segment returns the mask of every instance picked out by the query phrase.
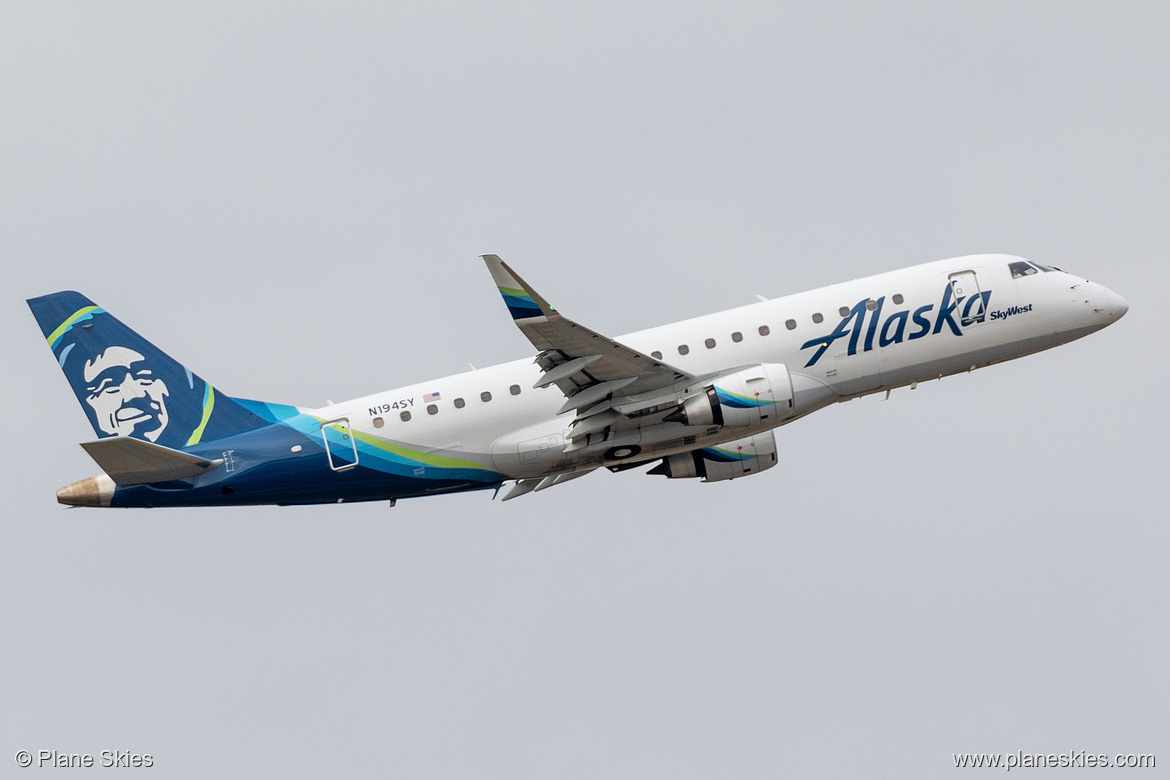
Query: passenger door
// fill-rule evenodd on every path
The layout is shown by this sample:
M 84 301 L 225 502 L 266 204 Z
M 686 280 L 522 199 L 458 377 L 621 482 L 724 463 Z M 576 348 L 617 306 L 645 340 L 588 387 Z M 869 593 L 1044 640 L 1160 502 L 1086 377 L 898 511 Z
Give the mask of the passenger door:
M 339 472 L 354 468 L 358 462 L 358 455 L 355 439 L 347 418 L 340 418 L 323 422 L 320 427 L 325 446 L 329 464 L 332 470 Z
M 958 312 L 961 328 L 985 322 L 986 314 L 984 302 L 975 272 L 969 270 L 951 274 L 949 278 L 954 299 L 958 304 Z

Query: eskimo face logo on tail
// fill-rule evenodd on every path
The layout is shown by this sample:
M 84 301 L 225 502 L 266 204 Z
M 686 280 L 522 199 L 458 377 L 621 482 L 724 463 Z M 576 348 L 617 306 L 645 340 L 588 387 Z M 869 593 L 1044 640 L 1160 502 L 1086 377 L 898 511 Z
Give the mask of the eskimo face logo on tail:
M 115 436 L 140 436 L 154 443 L 164 431 L 169 421 L 166 403 L 170 391 L 164 381 L 149 368 L 145 357 L 133 349 L 113 345 L 84 363 L 83 373 L 87 394 L 85 400 L 92 409 L 97 427 L 104 433 Z
M 871 351 L 876 343 L 881 347 L 938 334 L 946 327 L 956 336 L 964 335 L 962 328 L 985 320 L 991 295 L 990 289 L 974 295 L 954 297 L 952 284 L 948 283 L 944 288 L 940 304 L 932 319 L 931 313 L 936 307 L 932 304 L 920 307 L 912 313 L 908 310 L 898 311 L 881 320 L 885 297 L 876 300 L 864 299 L 858 302 L 828 335 L 809 340 L 802 345 L 801 350 L 817 348 L 805 366 L 810 367 L 816 364 L 836 340 L 849 336 L 848 355 Z M 912 330 L 907 334 L 907 329 L 912 326 Z

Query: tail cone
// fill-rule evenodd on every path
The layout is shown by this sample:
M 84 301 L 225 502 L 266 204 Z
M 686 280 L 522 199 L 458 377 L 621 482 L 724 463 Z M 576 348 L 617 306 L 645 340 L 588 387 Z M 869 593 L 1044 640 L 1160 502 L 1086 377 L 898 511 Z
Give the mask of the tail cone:
M 110 507 L 116 483 L 106 473 L 101 475 L 76 482 L 59 489 L 56 494 L 59 503 L 72 506 Z

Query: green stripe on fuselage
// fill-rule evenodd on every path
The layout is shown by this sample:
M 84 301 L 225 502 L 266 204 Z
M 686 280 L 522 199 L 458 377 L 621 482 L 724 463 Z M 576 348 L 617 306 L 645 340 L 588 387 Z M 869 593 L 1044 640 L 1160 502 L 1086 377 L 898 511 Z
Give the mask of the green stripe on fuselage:
M 358 431 L 351 428 L 351 432 L 357 440 L 365 444 L 397 456 L 400 458 L 436 468 L 487 470 L 485 466 L 475 461 L 432 453 L 426 453 L 389 442 Z

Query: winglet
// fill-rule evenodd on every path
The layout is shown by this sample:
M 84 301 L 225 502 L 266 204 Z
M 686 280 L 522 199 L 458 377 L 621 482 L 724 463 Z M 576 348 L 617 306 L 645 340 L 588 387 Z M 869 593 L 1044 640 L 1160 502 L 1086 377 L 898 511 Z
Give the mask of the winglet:
M 554 309 L 496 255 L 492 254 L 480 255 L 485 262 L 514 320 L 522 320 L 540 317 L 550 317 L 555 314 Z

